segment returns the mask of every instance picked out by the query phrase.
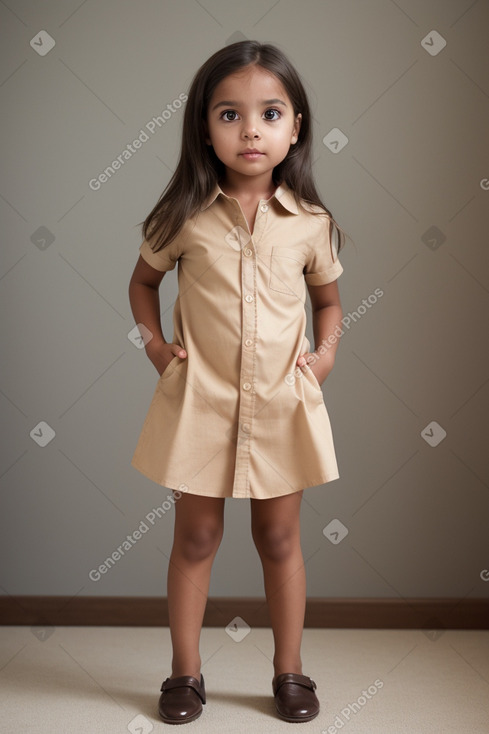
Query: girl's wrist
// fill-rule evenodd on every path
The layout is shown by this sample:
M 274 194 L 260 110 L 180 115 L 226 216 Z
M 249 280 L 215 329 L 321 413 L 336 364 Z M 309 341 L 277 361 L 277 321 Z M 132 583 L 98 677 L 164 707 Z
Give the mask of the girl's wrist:
M 322 355 L 316 352 L 312 352 L 300 356 L 298 360 L 298 365 L 302 367 L 306 365 L 310 368 L 312 368 L 317 380 L 320 384 L 325 381 L 328 376 L 333 369 L 335 356 L 331 353 L 327 353 Z
M 161 336 L 153 335 L 149 342 L 145 345 L 145 349 L 148 356 L 156 351 L 159 351 L 164 344 L 166 344 L 165 339 Z

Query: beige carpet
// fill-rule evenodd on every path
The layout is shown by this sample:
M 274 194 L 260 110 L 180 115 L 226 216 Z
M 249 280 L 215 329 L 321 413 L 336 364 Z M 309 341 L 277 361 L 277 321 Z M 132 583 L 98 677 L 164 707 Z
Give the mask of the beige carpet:
M 280 721 L 275 717 L 271 689 L 273 643 L 270 629 L 251 629 L 239 643 L 223 629 L 203 629 L 201 651 L 208 700 L 201 718 L 178 729 L 165 724 L 158 718 L 157 704 L 161 682 L 169 674 L 170 641 L 168 628 L 61 627 L 55 628 L 1 627 L 0 664 L 0 731 L 9 734 L 61 734 L 147 734 L 160 731 L 198 731 L 204 734 L 307 731 L 319 734 L 424 734 L 430 732 L 438 734 L 489 734 L 489 632 L 452 631 L 430 634 L 413 630 L 305 630 L 303 642 L 304 673 L 316 680 L 321 707 L 320 715 L 310 723 L 296 725 Z

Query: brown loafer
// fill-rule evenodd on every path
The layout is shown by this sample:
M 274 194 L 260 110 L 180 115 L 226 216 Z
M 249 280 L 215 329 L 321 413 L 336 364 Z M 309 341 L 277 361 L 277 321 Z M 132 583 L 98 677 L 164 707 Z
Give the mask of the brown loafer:
M 160 690 L 162 691 L 159 701 L 159 713 L 164 722 L 171 724 L 183 724 L 197 719 L 201 714 L 203 709 L 201 705 L 206 703 L 206 696 L 203 676 L 201 675 L 200 683 L 194 676 L 181 676 L 172 679 L 168 678 L 163 682 Z
M 316 683 L 308 677 L 303 675 L 288 673 L 280 675 L 273 679 L 272 684 L 276 709 L 280 718 L 289 722 L 303 722 L 310 721 L 318 715 L 320 707 L 319 701 L 315 693 Z

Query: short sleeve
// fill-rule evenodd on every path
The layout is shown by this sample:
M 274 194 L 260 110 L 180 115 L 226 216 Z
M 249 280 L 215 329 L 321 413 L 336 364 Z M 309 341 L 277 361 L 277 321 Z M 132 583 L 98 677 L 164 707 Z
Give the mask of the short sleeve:
M 139 249 L 140 254 L 145 261 L 153 268 L 160 271 L 168 271 L 174 269 L 181 254 L 182 238 L 180 233 L 170 244 L 161 249 L 157 252 L 153 251 L 148 241 L 144 239 Z
M 310 229 L 309 238 L 309 243 L 310 247 L 304 273 L 305 280 L 308 285 L 324 285 L 334 281 L 342 274 L 343 268 L 336 253 L 334 253 L 331 243 L 329 231 L 329 218 L 321 216 L 310 215 L 315 220 Z

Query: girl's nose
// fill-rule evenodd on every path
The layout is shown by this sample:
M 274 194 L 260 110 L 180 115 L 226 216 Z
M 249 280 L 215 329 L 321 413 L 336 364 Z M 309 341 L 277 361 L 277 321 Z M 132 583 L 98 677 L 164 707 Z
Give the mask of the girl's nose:
M 245 139 L 254 138 L 260 137 L 259 131 L 257 125 L 257 118 L 253 115 L 243 119 L 242 130 L 242 134 Z
M 243 134 L 245 138 L 245 139 L 254 138 L 259 138 L 259 132 L 253 127 L 248 127 L 243 130 Z

